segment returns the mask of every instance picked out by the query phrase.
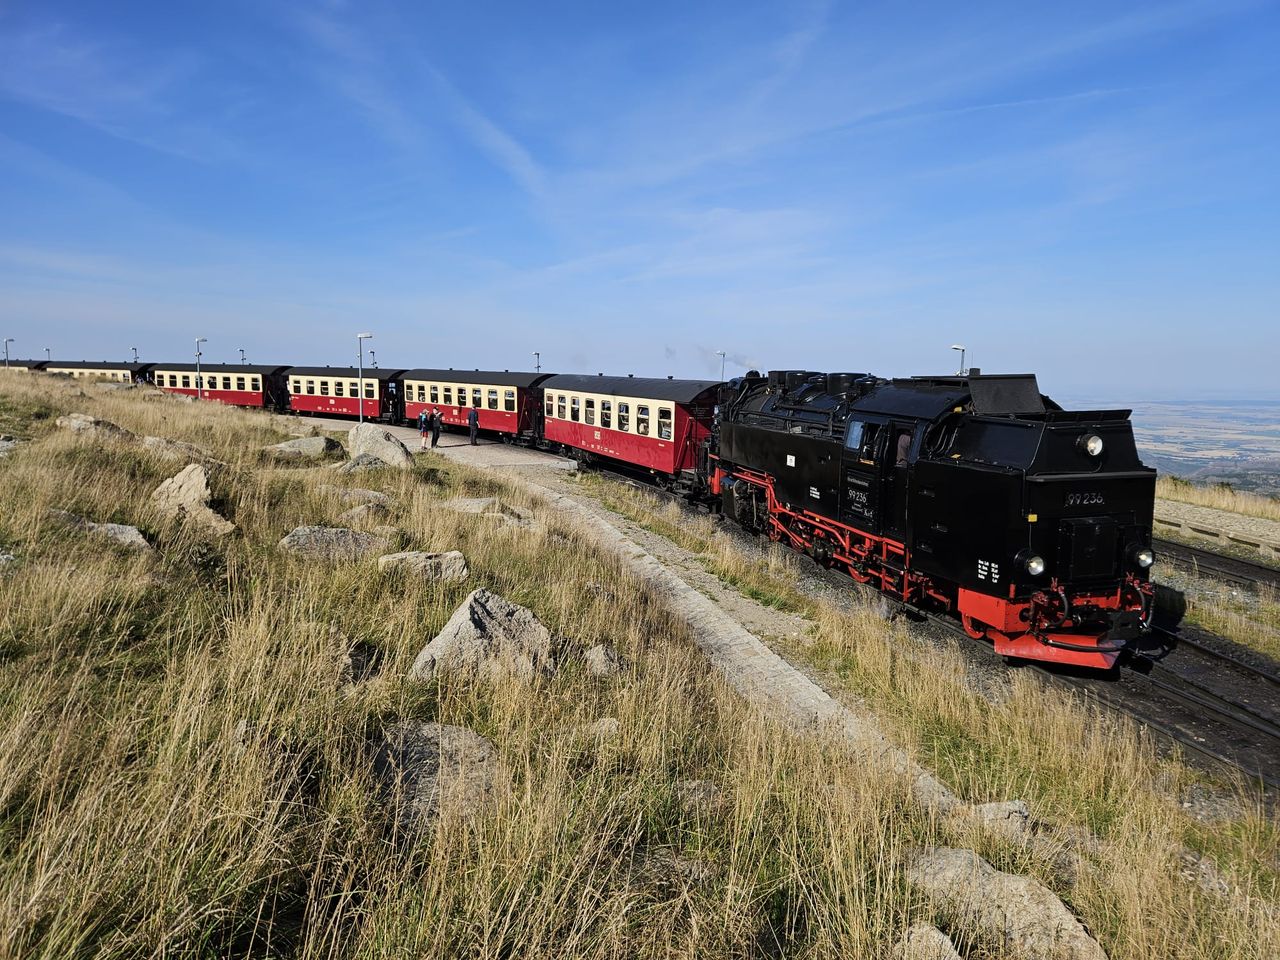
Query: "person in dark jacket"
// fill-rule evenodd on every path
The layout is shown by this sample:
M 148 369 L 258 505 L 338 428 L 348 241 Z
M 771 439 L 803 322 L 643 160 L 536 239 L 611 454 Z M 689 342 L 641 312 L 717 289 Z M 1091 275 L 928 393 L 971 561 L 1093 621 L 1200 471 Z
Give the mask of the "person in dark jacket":
M 428 432 L 430 420 L 424 408 L 418 415 L 418 428 L 421 440 L 421 449 L 426 449 Z
M 478 426 L 479 422 L 478 413 L 475 407 L 470 407 L 468 414 L 468 423 L 470 435 L 470 441 L 471 445 L 477 445 Z
M 431 439 L 431 447 L 435 448 L 438 444 L 442 426 L 442 414 L 439 408 L 436 406 L 430 419 Z

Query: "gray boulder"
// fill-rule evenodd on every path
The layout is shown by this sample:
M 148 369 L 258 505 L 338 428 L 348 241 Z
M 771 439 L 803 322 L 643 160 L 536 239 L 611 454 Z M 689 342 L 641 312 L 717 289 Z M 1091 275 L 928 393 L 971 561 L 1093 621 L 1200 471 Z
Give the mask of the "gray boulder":
M 294 529 L 279 542 L 280 549 L 305 558 L 327 560 L 350 561 L 386 550 L 388 546 L 388 539 L 374 534 L 359 532 L 346 528 L 318 526 L 302 526 Z
M 162 437 L 146 436 L 141 441 L 143 447 L 156 456 L 173 462 L 196 463 L 207 465 L 224 465 L 207 449 L 194 444 Z
M 171 520 L 189 522 L 218 536 L 223 536 L 235 530 L 235 525 L 218 514 L 208 506 L 211 496 L 206 468 L 199 464 L 190 464 L 173 477 L 165 481 L 153 492 L 151 500 L 160 513 Z
M 407 721 L 388 728 L 374 752 L 374 773 L 392 803 L 394 823 L 401 837 L 409 840 L 430 824 L 446 809 L 466 814 L 472 813 L 493 794 L 502 767 L 496 751 L 490 742 L 469 729 L 435 723 Z
M 606 679 L 616 676 L 627 669 L 629 665 L 626 660 L 612 646 L 601 644 L 588 649 L 583 655 L 583 660 L 589 674 L 597 678 Z
M 283 442 L 263 448 L 264 454 L 273 460 L 286 461 L 319 460 L 341 451 L 341 445 L 336 441 L 326 436 L 309 436 Z
M 403 469 L 411 468 L 413 461 L 412 456 L 404 444 L 390 432 L 376 424 L 362 423 L 351 429 L 348 434 L 347 445 L 348 453 L 353 460 L 365 454 L 374 457 L 388 465 Z
M 109 541 L 130 551 L 149 553 L 154 550 L 136 526 L 112 523 L 97 523 L 64 510 L 52 509 L 47 512 L 51 517 L 70 526 Z
M 322 485 L 318 488 L 321 493 L 337 497 L 344 504 L 362 505 L 373 504 L 389 507 L 393 499 L 388 495 L 377 491 L 359 488 L 348 488 L 330 485 Z
M 411 679 L 428 680 L 439 670 L 468 670 L 490 677 L 507 673 L 526 678 L 554 673 L 556 668 L 556 642 L 551 633 L 530 610 L 483 589 L 478 589 L 469 595 L 440 632 L 418 655 L 410 671 Z
M 15 438 L 4 436 L 0 438 L 0 460 L 12 453 L 18 447 L 18 442 Z
M 338 473 L 348 474 L 387 468 L 391 465 L 372 454 L 361 454 L 348 461 L 335 466 Z
M 685 780 L 677 782 L 674 786 L 675 796 L 686 815 L 693 816 L 707 815 L 715 812 L 722 808 L 725 802 L 722 790 L 711 780 Z
M 456 551 L 437 553 L 410 551 L 384 555 L 378 559 L 379 570 L 399 572 L 429 581 L 454 582 L 465 580 L 470 573 L 463 553 Z
M 491 497 L 481 497 L 475 498 L 457 497 L 441 502 L 440 507 L 456 513 L 475 515 L 514 524 L 526 524 L 531 517 L 528 512 L 512 506 L 497 498 Z
M 893 960 L 962 960 L 950 939 L 934 926 L 924 923 L 914 925 L 907 930 L 894 950 Z
M 918 854 L 908 867 L 907 876 L 956 927 L 970 931 L 1002 955 L 1025 960 L 1106 960 L 1106 953 L 1057 896 L 1035 878 L 1000 872 L 971 850 L 933 847 Z
M 131 432 L 120 427 L 112 422 L 82 413 L 73 413 L 57 418 L 56 427 L 67 430 L 82 437 L 100 440 L 131 440 L 135 438 Z

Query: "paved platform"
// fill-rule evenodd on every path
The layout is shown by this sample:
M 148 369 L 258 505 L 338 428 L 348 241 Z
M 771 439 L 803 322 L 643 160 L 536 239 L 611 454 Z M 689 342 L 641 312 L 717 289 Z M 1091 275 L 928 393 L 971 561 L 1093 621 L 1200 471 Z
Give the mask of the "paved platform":
M 481 437 L 473 447 L 465 433 L 442 432 L 439 443 L 434 452 L 462 463 L 485 468 L 512 468 L 539 467 L 572 471 L 577 468 L 574 461 L 551 453 Z M 307 417 L 296 420 L 299 427 L 312 426 L 321 431 L 346 432 L 356 425 L 352 420 L 332 418 Z M 398 438 L 414 453 L 421 449 L 421 439 L 416 428 L 378 424 Z

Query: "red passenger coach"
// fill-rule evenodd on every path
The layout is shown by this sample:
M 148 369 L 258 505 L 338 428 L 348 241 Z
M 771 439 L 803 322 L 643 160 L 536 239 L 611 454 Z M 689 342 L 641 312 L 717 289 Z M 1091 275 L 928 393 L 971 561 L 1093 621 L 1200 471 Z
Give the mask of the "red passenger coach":
M 365 369 L 332 367 L 292 367 L 285 370 L 290 400 L 290 409 L 301 413 L 357 417 L 362 413 L 366 419 L 390 421 L 401 419 L 403 413 L 403 402 L 399 394 L 400 370 Z
M 633 465 L 672 480 L 691 479 L 704 470 L 705 441 L 711 431 L 720 382 L 686 380 L 570 375 L 553 375 L 541 383 L 544 400 L 544 437 L 547 442 L 564 446 L 585 454 Z
M 284 409 L 287 399 L 284 376 L 287 366 L 224 364 L 201 364 L 198 372 L 195 364 L 183 363 L 160 363 L 154 365 L 151 375 L 153 383 L 164 391 L 181 395 L 196 396 L 230 405 L 246 407 Z
M 430 369 L 407 370 L 402 376 L 405 418 L 413 422 L 423 410 L 429 415 L 438 407 L 444 424 L 467 426 L 470 409 L 477 409 L 480 429 L 501 434 L 505 437 L 535 437 L 540 410 L 538 393 L 534 388 L 552 374 L 502 371 L 466 371 Z

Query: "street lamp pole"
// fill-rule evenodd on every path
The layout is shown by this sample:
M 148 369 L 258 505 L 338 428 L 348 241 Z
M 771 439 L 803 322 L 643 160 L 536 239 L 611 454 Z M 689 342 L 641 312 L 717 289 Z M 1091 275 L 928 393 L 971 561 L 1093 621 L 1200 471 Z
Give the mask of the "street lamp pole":
M 357 385 L 358 399 L 359 423 L 363 423 L 363 419 L 364 398 L 365 394 L 363 380 L 363 341 L 366 339 L 373 339 L 373 334 L 368 332 L 357 334 L 358 348 L 358 378 Z
M 3 342 L 4 344 L 4 360 L 5 368 L 9 369 L 9 343 L 15 342 L 14 338 L 5 338 Z
M 195 340 L 196 375 L 197 399 L 203 399 L 203 384 L 200 364 L 202 353 L 200 347 L 200 343 L 207 342 L 207 338 L 200 337 Z
M 243 366 L 246 362 L 246 353 L 243 348 L 239 348 L 240 357 L 240 361 Z
M 130 347 L 133 354 L 133 362 L 136 363 L 138 362 L 138 349 L 135 347 Z
M 46 353 L 46 363 L 51 362 L 51 348 L 47 347 L 43 349 Z
M 726 352 L 723 349 L 715 352 L 721 358 L 721 381 L 724 380 Z
M 965 359 L 966 347 L 961 344 L 953 344 L 950 349 L 960 352 L 961 356 L 960 364 L 960 368 L 957 375 L 962 376 L 966 375 L 967 371 L 965 364 Z
M 370 353 L 371 361 L 371 365 L 373 369 L 377 369 L 376 351 L 371 348 Z
M 540 352 L 534 350 L 533 355 L 535 359 L 535 372 L 540 373 Z

